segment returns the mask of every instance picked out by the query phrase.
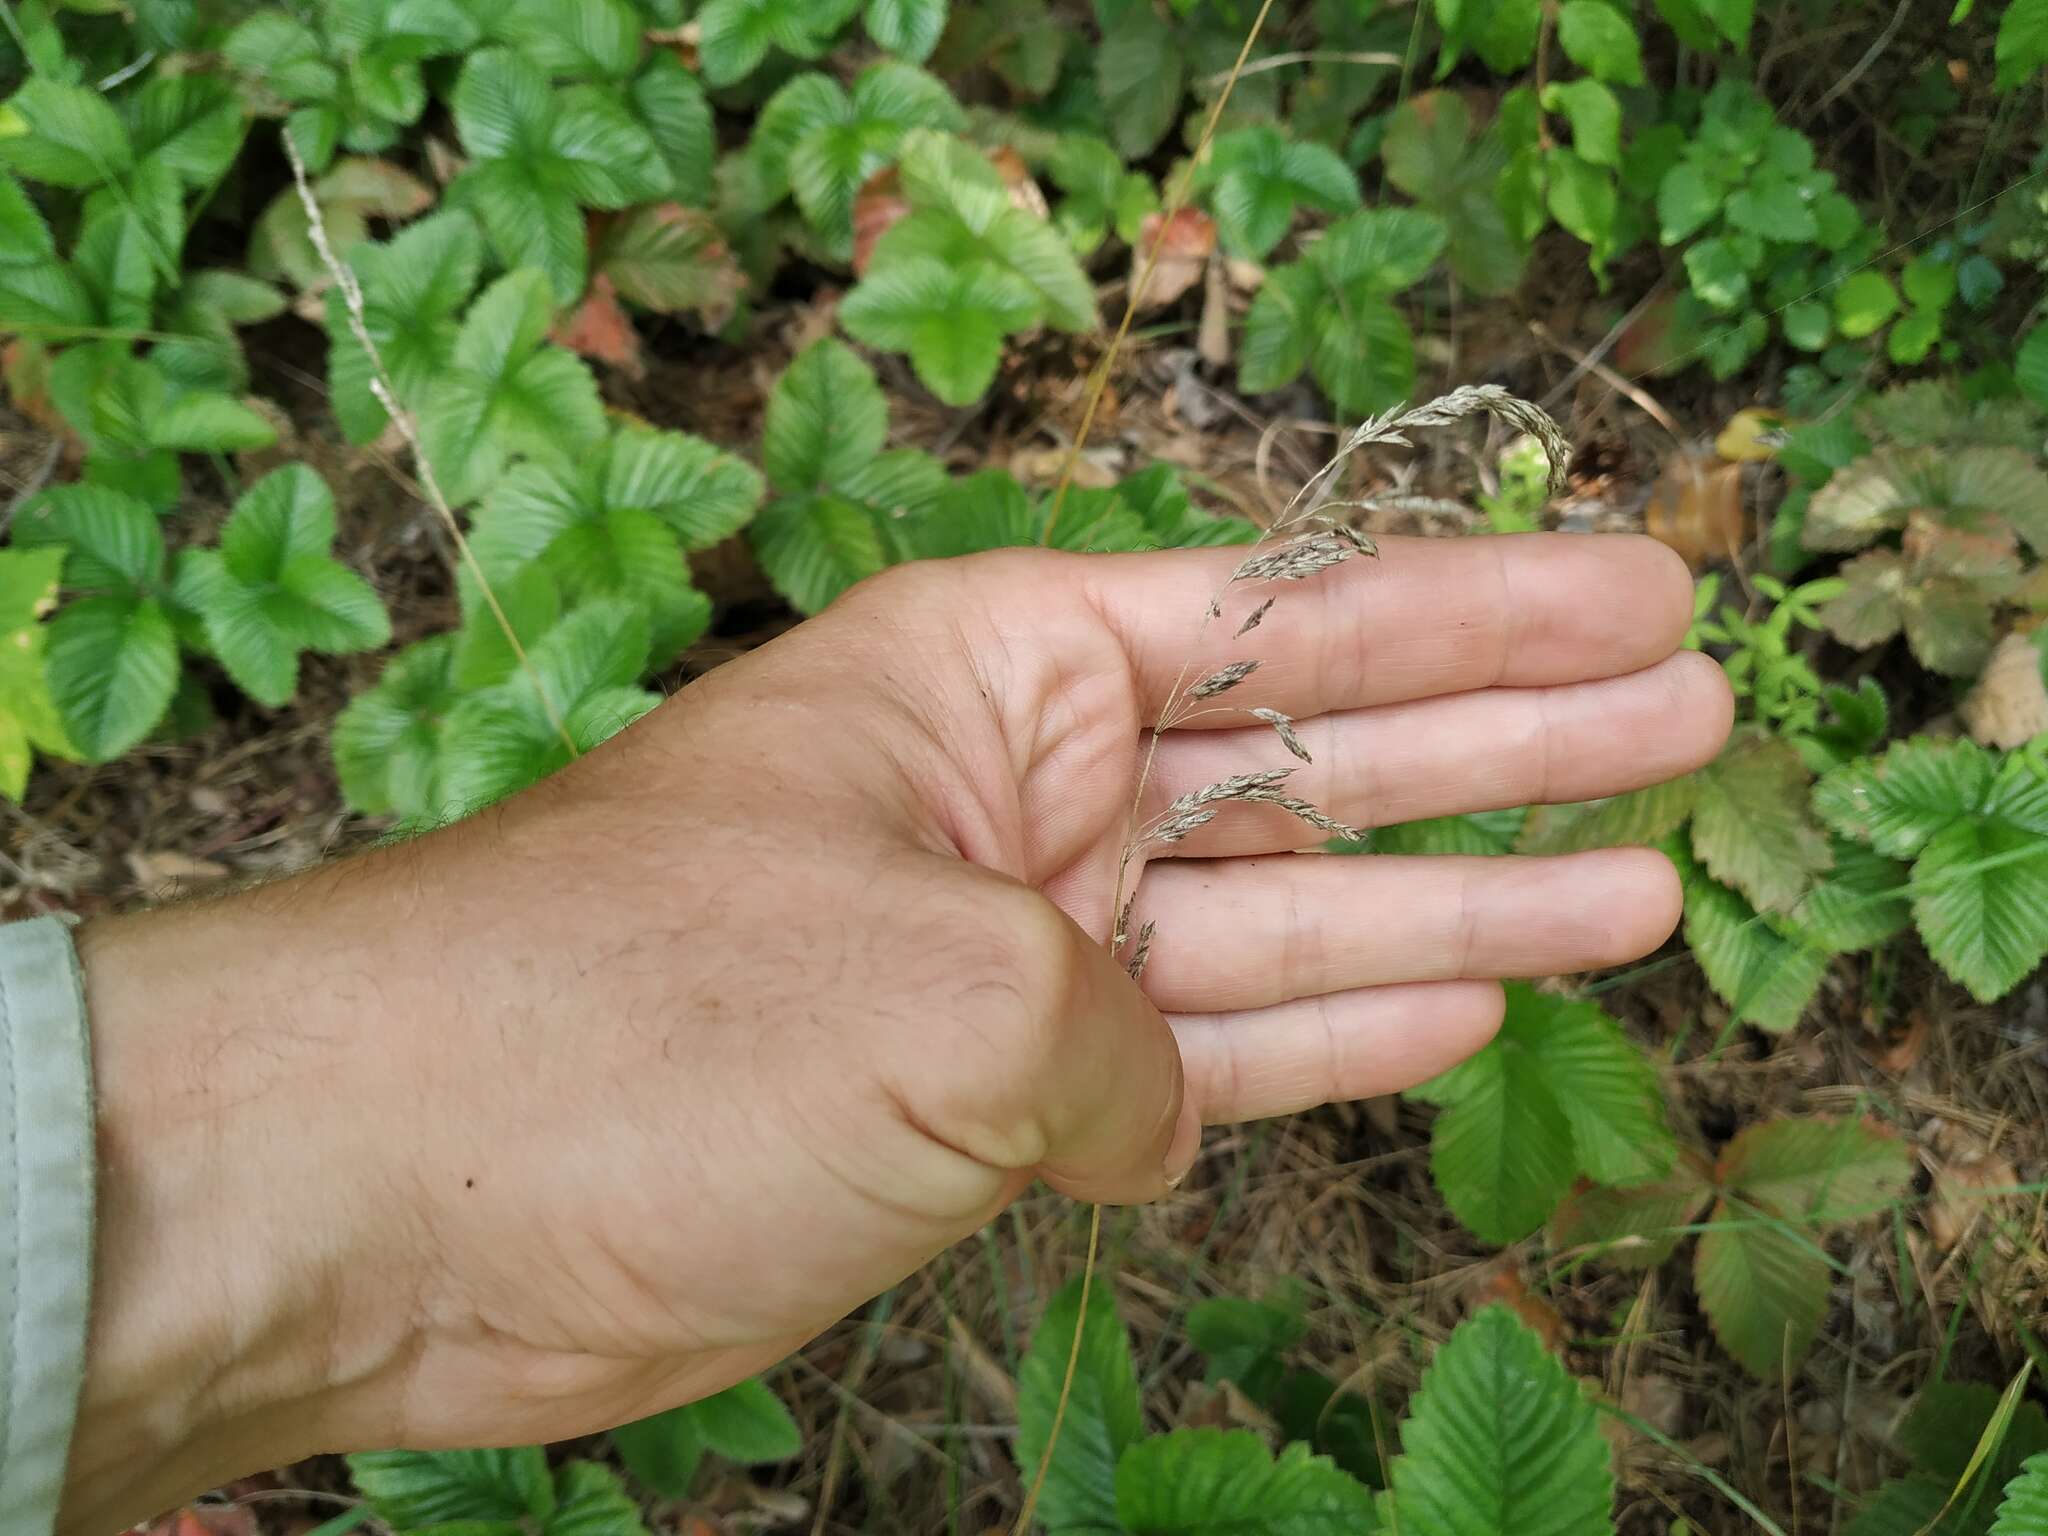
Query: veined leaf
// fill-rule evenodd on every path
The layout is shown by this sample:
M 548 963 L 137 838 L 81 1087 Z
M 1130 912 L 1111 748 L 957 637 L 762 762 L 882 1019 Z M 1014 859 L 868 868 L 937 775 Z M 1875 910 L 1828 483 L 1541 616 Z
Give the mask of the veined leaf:
M 860 7 L 860 0 L 709 0 L 699 15 L 699 56 L 706 83 L 717 87 L 734 84 L 753 72 L 768 56 L 771 48 L 803 60 L 822 56 L 839 29 Z
M 1831 956 L 1826 946 L 1789 919 L 1756 912 L 1739 893 L 1715 881 L 1682 853 L 1677 861 L 1685 884 L 1683 938 L 1708 981 L 1739 1020 L 1775 1033 L 1795 1028 L 1825 977 Z
M 802 613 L 816 613 L 854 583 L 883 569 L 889 563 L 874 518 L 866 507 L 841 495 L 823 492 L 775 499 L 762 509 L 748 532 L 756 554 L 772 585 Z
M 1117 1529 L 1143 1536 L 1357 1536 L 1375 1527 L 1373 1496 L 1368 1488 L 1301 1443 L 1288 1446 L 1275 1458 L 1260 1437 L 1250 1432 L 1199 1428 L 1178 1430 L 1137 1441 L 1122 1456 L 1115 1469 Z
M 2038 1536 L 2048 1529 L 2048 1452 L 2041 1452 L 2028 1459 L 2019 1474 L 2006 1483 L 1990 1536 Z
M 1223 241 L 1236 255 L 1261 260 L 1289 233 L 1298 207 L 1336 214 L 1358 206 L 1359 196 L 1355 175 L 1337 154 L 1320 143 L 1288 141 L 1277 128 L 1262 124 L 1222 133 L 1213 143 L 1208 164 L 1200 171 L 1200 183 L 1207 191 Z
M 1749 1126 L 1723 1149 L 1716 1171 L 1716 1182 L 1772 1215 L 1817 1228 L 1864 1219 L 1890 1208 L 1911 1182 L 1915 1166 L 1908 1143 L 1869 1119 L 1803 1117 L 1773 1120 Z
M 1172 29 L 1146 4 L 1121 6 L 1114 21 L 1105 26 L 1095 53 L 1095 83 L 1108 123 L 1111 140 L 1128 160 L 1141 159 L 1158 145 L 1175 121 L 1183 95 L 1186 67 L 1184 54 Z
M 332 734 L 332 751 L 344 797 L 355 810 L 366 815 L 399 814 L 412 821 L 434 821 L 444 809 L 439 781 L 440 734 L 442 721 L 460 695 L 451 672 L 456 637 L 444 633 L 409 646 L 392 659 L 375 686 L 355 696 L 336 719 Z
M 1050 1442 L 1052 1423 L 1077 1331 L 1082 1342 L 1057 1444 L 1043 1483 L 1038 1515 L 1049 1530 L 1118 1529 L 1118 1465 L 1143 1432 L 1143 1417 L 1130 1345 L 1107 1285 L 1090 1286 L 1085 1320 L 1081 1310 L 1081 1283 L 1078 1279 L 1062 1289 L 1048 1305 L 1019 1369 L 1018 1430 L 1013 1453 L 1024 1478 L 1035 1479 Z
M 0 139 L 0 163 L 33 180 L 74 189 L 93 188 L 125 176 L 135 165 L 134 148 L 127 129 L 104 95 L 92 89 L 39 76 L 28 80 L 8 101 L 8 107 L 25 130 Z
M 348 1456 L 351 1477 L 381 1516 L 401 1531 L 462 1522 L 466 1536 L 520 1536 L 528 1520 L 544 1521 L 558 1502 L 543 1452 L 538 1446 L 503 1450 L 424 1452 L 391 1451 Z
M 1391 1483 L 1399 1529 L 1417 1536 L 1461 1536 L 1482 1532 L 1515 1532 L 1527 1536 L 1597 1536 L 1610 1531 L 1614 1483 L 1611 1456 L 1591 1402 L 1554 1356 L 1507 1308 L 1496 1304 L 1458 1326 L 1425 1373 L 1401 1432 L 1402 1454 L 1392 1466 Z
M 1444 1108 L 1432 1132 L 1432 1175 L 1458 1219 L 1487 1241 L 1505 1244 L 1525 1236 L 1549 1217 L 1581 1171 L 1607 1183 L 1641 1183 L 1668 1173 L 1675 1153 L 1655 1075 L 1615 1022 L 1595 1005 L 1549 996 L 1523 984 L 1511 984 L 1503 1026 L 1494 1040 L 1465 1062 L 1410 1093 Z
M 871 346 L 907 352 L 919 377 L 942 401 L 959 406 L 977 400 L 990 384 L 1000 363 L 1004 336 L 1034 323 L 1041 311 L 1035 290 L 1011 272 L 994 266 L 951 267 L 921 256 L 876 265 L 842 303 L 839 318 L 850 335 Z
M 1871 948 L 1901 933 L 1912 921 L 1906 890 L 1908 876 L 1905 867 L 1861 845 L 1837 838 L 1833 843 L 1834 866 L 1814 884 L 1794 912 L 1794 919 L 1816 942 L 1834 952 L 1845 953 Z
M 1886 856 L 1899 859 L 1916 858 L 1934 836 L 1982 804 L 1992 783 L 1993 759 L 1983 749 L 1966 740 L 1941 741 L 1918 737 L 1897 743 L 1875 761 L 1854 761 L 1824 776 L 1814 791 L 1813 806 L 1818 815 L 1842 835 L 1869 844 Z
M 1710 1197 L 1713 1190 L 1690 1158 L 1680 1157 L 1667 1178 L 1623 1188 L 1583 1183 L 1558 1207 L 1549 1224 L 1549 1245 L 1562 1253 L 1587 1249 L 1585 1256 L 1626 1269 L 1652 1268 L 1671 1256 Z
M 593 1461 L 577 1460 L 566 1463 L 555 1474 L 556 1504 L 547 1519 L 542 1536 L 649 1536 L 637 1503 L 613 1470 Z
M 162 580 L 166 558 L 161 527 L 149 507 L 134 497 L 96 485 L 78 484 L 55 487 L 41 494 L 18 516 L 13 531 L 15 544 L 22 549 L 58 548 L 68 553 L 64 563 L 65 582 L 70 588 L 140 597 Z
M 483 256 L 482 238 L 474 222 L 461 211 L 440 212 L 406 227 L 387 243 L 358 245 L 348 259 L 357 276 L 363 297 L 365 327 L 384 361 L 400 403 L 418 404 L 441 372 L 453 363 L 460 311 L 477 283 Z M 351 442 L 371 442 L 383 429 L 389 417 L 371 388 L 372 367 L 356 338 L 339 291 L 330 290 L 326 298 L 330 394 L 338 421 Z
M 1743 1367 L 1762 1381 L 1775 1381 L 1810 1350 L 1826 1311 L 1831 1276 L 1827 1259 L 1814 1236 L 1776 1219 L 1723 1202 L 1717 1205 L 1695 1251 L 1694 1278 L 1698 1296 L 1721 1343 Z
M 700 211 L 671 202 L 634 208 L 610 226 L 598 255 L 599 270 L 631 302 L 662 313 L 696 312 L 707 330 L 722 330 L 748 283 L 715 221 Z
M 1498 123 L 1473 139 L 1470 112 L 1456 92 L 1441 90 L 1421 93 L 1398 106 L 1392 114 L 1380 149 L 1388 179 L 1417 203 L 1443 220 L 1448 231 L 1445 259 L 1458 278 L 1481 295 L 1511 291 L 1521 279 L 1528 243 L 1510 225 L 1503 203 L 1503 175 L 1509 163 L 1508 147 Z
M 2048 954 L 2048 837 L 2039 825 L 2022 825 L 1996 813 L 1970 815 L 1950 824 L 1927 841 L 1912 869 L 1914 919 L 1933 959 L 1981 1002 L 1996 1001 L 2024 981 Z
M 1129 245 L 1137 242 L 1144 217 L 1158 208 L 1158 197 L 1149 179 L 1140 173 L 1127 171 L 1122 160 L 1106 141 L 1086 135 L 1067 134 L 1056 143 L 1047 161 L 1047 173 L 1065 195 L 1055 212 L 1055 223 L 1080 255 L 1090 254 L 1112 232 Z
M 109 595 L 76 600 L 64 607 L 49 626 L 45 677 L 69 740 L 89 762 L 108 762 L 137 744 L 162 720 L 177 686 L 179 670 L 176 640 L 169 619 L 156 597 Z
M 1713 763 L 1699 771 L 1690 837 L 1695 855 L 1714 878 L 1737 889 L 1759 910 L 1789 911 L 1832 860 L 1827 841 L 1806 815 L 1810 776 L 1796 749 L 1788 741 L 1759 732 L 1740 734 Z
M 882 48 L 912 62 L 921 62 L 931 54 L 945 29 L 948 13 L 948 0 L 865 0 L 864 25 L 870 37 Z
M 1653 845 L 1678 828 L 1692 813 L 1698 787 L 1698 775 L 1689 775 L 1660 784 L 1597 801 L 1531 807 L 1516 841 L 1514 851 L 1526 855 L 1550 855 L 1612 847 Z
M 812 344 L 792 362 L 773 388 L 767 407 L 762 442 L 762 464 L 771 483 L 780 491 L 795 492 L 834 488 L 881 451 L 888 427 L 887 406 L 871 371 L 844 343 L 828 338 Z

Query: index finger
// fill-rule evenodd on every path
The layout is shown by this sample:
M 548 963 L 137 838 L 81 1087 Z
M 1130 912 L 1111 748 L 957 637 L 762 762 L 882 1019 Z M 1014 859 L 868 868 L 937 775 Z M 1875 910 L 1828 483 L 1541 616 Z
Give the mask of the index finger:
M 1358 557 L 1302 580 L 1230 581 L 1248 553 L 1243 547 L 1150 553 L 1090 562 L 1091 597 L 1129 655 L 1148 721 L 1156 718 L 1178 683 L 1184 690 L 1235 661 L 1258 661 L 1257 670 L 1217 700 L 1228 707 L 1185 722 L 1191 727 L 1241 725 L 1243 708 L 1267 707 L 1297 717 L 1499 686 L 1549 686 L 1632 673 L 1677 650 L 1692 618 L 1692 583 L 1684 561 L 1660 543 L 1635 535 L 1527 534 L 1444 539 L 1387 538 L 1377 559 Z M 1243 620 L 1270 598 L 1274 602 L 1254 630 L 1238 636 Z M 1222 616 L 1202 622 L 1212 600 L 1220 596 Z

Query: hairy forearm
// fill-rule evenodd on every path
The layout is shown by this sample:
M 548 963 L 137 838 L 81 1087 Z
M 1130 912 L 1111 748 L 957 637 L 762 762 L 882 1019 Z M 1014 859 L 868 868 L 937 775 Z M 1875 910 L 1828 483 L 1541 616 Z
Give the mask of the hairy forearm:
M 368 971 L 351 963 L 350 911 L 331 899 L 331 872 L 266 892 L 89 925 L 78 935 L 93 1037 L 98 1124 L 99 1208 L 87 1369 L 61 1520 L 65 1536 L 101 1536 L 229 1476 L 376 1436 L 375 1417 L 389 1414 L 403 1373 L 405 1264 L 386 1230 L 398 1203 L 384 1199 L 372 1151 L 385 1105 L 365 1101 L 359 1064 L 372 1044 Z

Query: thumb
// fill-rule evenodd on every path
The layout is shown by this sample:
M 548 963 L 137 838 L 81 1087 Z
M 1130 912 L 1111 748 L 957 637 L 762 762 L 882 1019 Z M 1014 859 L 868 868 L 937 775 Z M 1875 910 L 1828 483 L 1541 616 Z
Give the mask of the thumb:
M 1185 1093 L 1181 1053 L 1170 1027 L 1126 971 L 1124 964 L 1051 902 L 1041 897 L 1057 954 L 1047 973 L 1031 1087 L 1032 1111 L 1047 1148 L 1035 1171 L 1051 1186 L 1078 1200 L 1125 1205 L 1156 1199 L 1188 1172 L 1199 1150 L 1201 1127 L 1196 1107 Z

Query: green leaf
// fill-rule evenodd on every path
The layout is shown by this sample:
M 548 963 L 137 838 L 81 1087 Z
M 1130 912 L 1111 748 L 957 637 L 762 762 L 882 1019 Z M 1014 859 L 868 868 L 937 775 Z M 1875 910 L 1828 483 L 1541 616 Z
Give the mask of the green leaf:
M 1551 150 L 1544 160 L 1546 206 L 1559 225 L 1590 247 L 1589 260 L 1598 274 L 1614 251 L 1618 196 L 1614 173 L 1589 161 L 1575 151 L 1560 148 Z M 1596 4 L 1598 0 L 1581 0 L 1581 4 Z
M 2034 326 L 2020 342 L 2013 363 L 2014 378 L 2023 394 L 2038 407 L 2048 411 L 2048 322 Z
M 1683 938 L 1708 981 L 1739 1020 L 1776 1033 L 1794 1028 L 1819 988 L 1831 958 L 1829 949 L 1790 920 L 1756 912 L 1739 893 L 1711 879 L 1683 854 L 1679 860 L 1685 891 Z
M 1788 1363 L 1796 1364 L 1812 1348 L 1827 1308 L 1831 1275 L 1826 1256 L 1812 1236 L 1724 1203 L 1717 1205 L 1695 1249 L 1694 1283 L 1700 1301 L 1722 1346 L 1752 1375 L 1763 1381 L 1777 1381 Z
M 788 496 L 768 503 L 748 530 L 751 543 L 770 583 L 802 613 L 816 613 L 854 583 L 883 569 L 888 561 L 874 518 L 865 506 L 834 493 Z
M 1986 1383 L 1936 1381 L 1924 1387 L 1897 1432 L 1897 1441 L 1916 1471 L 1928 1474 L 1952 1488 L 1962 1481 L 1987 1433 L 1998 1433 L 2003 1393 Z M 2021 1474 L 2025 1464 L 2048 1449 L 2048 1417 L 2037 1403 L 2022 1399 L 2015 1403 L 1996 1450 L 1981 1467 L 1984 1483 L 2001 1486 Z
M 1727 238 L 1715 237 L 1697 241 L 1686 249 L 1683 258 L 1692 292 L 1709 305 L 1724 311 L 1736 309 L 1749 299 L 1751 288 L 1749 268 L 1735 242 Z
M 1413 856 L 1463 855 L 1494 856 L 1512 852 L 1526 814 L 1518 810 L 1442 817 L 1374 829 L 1370 840 L 1373 852 Z
M 170 171 L 189 187 L 207 187 L 224 175 L 241 146 L 246 127 L 242 105 L 230 83 L 215 74 L 158 75 L 140 90 L 130 104 L 132 143 L 137 162 L 150 162 Z
M 1498 123 L 1472 140 L 1471 113 L 1454 91 L 1431 91 L 1412 97 L 1392 112 L 1380 149 L 1389 181 L 1443 221 L 1448 231 L 1445 259 L 1460 281 L 1482 295 L 1504 294 L 1518 285 L 1526 258 L 1526 240 L 1510 228 L 1503 200 L 1508 196 L 1502 180 L 1510 159 L 1502 124 Z
M 637 1505 L 613 1470 L 592 1461 L 576 1460 L 565 1464 L 555 1473 L 556 1505 L 541 1529 L 541 1536 L 648 1536 Z
M 1106 26 L 1095 52 L 1095 84 L 1113 143 L 1128 161 L 1141 159 L 1158 146 L 1178 116 L 1185 80 L 1186 61 L 1172 29 L 1146 4 L 1126 4 Z
M 817 58 L 827 50 L 835 33 L 859 7 L 859 0 L 710 0 L 699 14 L 699 59 L 706 83 L 716 87 L 734 84 L 753 72 L 767 57 L 772 47 L 799 59 Z
M 1843 836 L 1872 845 L 1878 852 L 1895 859 L 1914 859 L 1935 835 L 1982 805 L 1993 781 L 1993 758 L 1972 742 L 1918 737 L 1894 744 L 1881 758 L 1851 763 L 1824 776 L 1813 794 L 1814 811 Z
M 524 1536 L 527 1520 L 543 1521 L 556 1509 L 556 1495 L 543 1451 L 538 1446 L 499 1450 L 421 1452 L 393 1451 L 351 1455 L 347 1459 L 353 1481 L 383 1519 L 404 1532 L 460 1523 L 464 1536 Z
M 1697 0 L 1699 8 L 1712 22 L 1738 53 L 1746 50 L 1753 16 L 1754 0 Z
M 690 1405 L 697 1431 L 709 1448 L 729 1461 L 743 1465 L 759 1465 L 787 1460 L 801 1453 L 802 1434 L 778 1396 L 759 1378 L 751 1378 Z
M 140 597 L 161 580 L 165 566 L 165 547 L 158 520 L 148 506 L 131 496 L 100 486 L 79 484 L 56 487 L 35 498 L 16 520 L 13 531 L 15 544 L 23 549 L 57 547 L 69 552 L 64 567 L 66 585 L 75 590 L 111 592 Z
M 1800 927 L 1828 950 L 1843 953 L 1873 948 L 1902 932 L 1912 921 L 1906 890 L 1907 872 L 1901 865 L 1857 843 L 1837 838 L 1832 845 L 1833 863 L 1796 908 L 1794 915 Z
M 1487 1532 L 1545 1533 L 1549 1536 L 1593 1536 L 1610 1531 L 1614 1485 L 1611 1454 L 1591 1402 L 1541 1341 L 1505 1307 L 1496 1304 L 1459 1325 L 1425 1372 L 1401 1432 L 1402 1454 L 1392 1467 L 1391 1483 L 1398 1528 L 1415 1536 L 1459 1536 Z
M 1510 985 L 1504 1023 L 1495 1039 L 1465 1062 L 1411 1092 L 1417 1098 L 1444 1106 L 1432 1133 L 1431 1173 L 1455 1215 L 1484 1240 L 1504 1245 L 1525 1236 L 1549 1217 L 1580 1171 L 1609 1183 L 1644 1182 L 1667 1173 L 1675 1154 L 1654 1073 L 1612 1019 L 1595 1005 L 1552 997 L 1520 983 Z
M 1691 816 L 1698 788 L 1697 775 L 1689 775 L 1626 794 L 1583 803 L 1532 807 L 1516 840 L 1515 851 L 1525 855 L 1550 855 L 1612 847 L 1653 845 Z
M 1644 84 L 1640 48 L 1633 22 L 1602 0 L 1567 0 L 1558 13 L 1558 40 L 1567 56 L 1596 79 L 1607 83 L 1639 86 Z
M 0 549 L 0 795 L 19 802 L 24 792 L 35 752 L 62 757 L 75 756 L 47 682 L 46 663 L 47 631 L 40 621 L 55 607 L 66 552 L 63 547 Z
M 1878 330 L 1898 312 L 1899 295 L 1890 278 L 1883 273 L 1867 269 L 1850 275 L 1835 291 L 1833 303 L 1837 323 L 1842 335 L 1853 340 L 1869 336 Z
M 1127 171 L 1122 160 L 1106 141 L 1091 136 L 1067 133 L 1056 142 L 1047 161 L 1047 170 L 1054 183 L 1065 195 L 1055 212 L 1055 223 L 1080 255 L 1091 253 L 1112 232 L 1128 244 L 1137 242 L 1145 215 L 1156 210 L 1159 201 L 1150 180 L 1141 173 Z
M 2025 980 L 2048 954 L 2048 831 L 2038 821 L 2026 826 L 1996 814 L 1967 816 L 1930 837 L 1913 866 L 1913 916 L 1930 954 L 1948 975 L 1962 984 L 1981 1002 L 1997 1001 Z
M 880 452 L 888 429 L 888 409 L 873 374 L 849 347 L 829 337 L 811 345 L 792 362 L 774 386 L 767 406 L 762 441 L 762 464 L 771 483 L 780 491 L 793 492 L 833 488 Z
M 153 447 L 187 452 L 228 453 L 269 446 L 277 440 L 276 430 L 268 419 L 251 408 L 223 394 L 194 390 L 172 397 L 149 423 L 149 436 Z
M 2028 1459 L 2019 1474 L 2006 1483 L 1990 1536 L 2038 1536 L 2048 1529 L 2048 1452 L 2042 1452 Z
M 1359 196 L 1354 172 L 1330 148 L 1310 142 L 1289 142 L 1276 128 L 1262 123 L 1220 135 L 1212 145 L 1210 159 L 1200 174 L 1225 245 L 1237 255 L 1262 260 L 1289 232 L 1299 206 L 1336 214 L 1358 206 Z
M 1716 760 L 1698 773 L 1691 836 L 1694 855 L 1714 878 L 1737 889 L 1759 910 L 1789 911 L 1832 860 L 1827 841 L 1807 816 L 1810 775 L 1792 743 L 1759 731 L 1739 734 Z
M 459 695 L 453 676 L 454 635 L 440 634 L 407 647 L 390 661 L 375 686 L 355 696 L 336 719 L 332 734 L 332 751 L 343 794 L 354 810 L 366 815 L 398 814 L 421 821 L 437 819 L 444 808 L 439 783 L 440 727 Z
M 616 433 L 605 457 L 604 502 L 609 508 L 632 507 L 648 511 L 667 523 L 688 550 L 706 550 L 739 532 L 759 505 L 765 490 L 761 476 L 749 463 L 701 439 L 684 433 L 626 427 Z
M 1543 97 L 1544 110 L 1564 114 L 1572 126 L 1573 146 L 1580 158 L 1592 164 L 1618 168 L 1621 164 L 1620 139 L 1621 109 L 1611 89 L 1594 79 L 1580 79 L 1546 86 Z M 1597 0 L 1576 0 L 1595 9 L 1606 10 Z
M 1235 1381 L 1255 1403 L 1269 1400 L 1285 1369 L 1287 1353 L 1307 1334 L 1298 1291 L 1290 1290 L 1264 1301 L 1228 1296 L 1208 1299 L 1188 1309 L 1185 1325 L 1188 1341 L 1208 1359 L 1205 1379 L 1212 1384 Z
M 1010 272 L 988 266 L 950 267 L 927 258 L 915 257 L 877 265 L 840 305 L 841 325 L 857 340 L 876 347 L 907 352 L 920 379 L 944 402 L 960 406 L 977 400 L 988 388 L 1000 363 L 1004 336 L 1029 326 L 1041 313 L 1034 290 Z
M 679 1500 L 688 1497 L 706 1450 L 692 1415 L 693 1405 L 686 1405 L 613 1429 L 611 1436 L 613 1447 L 633 1477 L 662 1498 Z
M 1809 192 L 1791 178 L 1762 172 L 1729 196 L 1726 206 L 1727 222 L 1764 240 L 1803 243 L 1818 240 L 1819 228 Z
M 459 211 L 445 211 L 410 224 L 386 244 L 359 244 L 347 258 L 362 291 L 365 327 L 383 360 L 400 403 L 416 404 L 426 396 L 437 377 L 453 363 L 461 310 L 478 281 L 484 247 L 475 221 Z M 326 299 L 330 393 L 337 418 L 351 442 L 370 443 L 383 429 L 389 416 L 371 388 L 372 368 L 354 333 L 341 293 L 330 289 Z
M 1271 270 L 1251 302 L 1238 351 L 1240 388 L 1253 395 L 1281 388 L 1296 379 L 1306 366 L 1316 340 L 1326 291 L 1317 273 L 1303 263 Z
M 1824 348 L 1833 337 L 1833 317 L 1828 307 L 1819 301 L 1806 300 L 1789 305 L 1780 315 L 1780 322 L 1787 341 L 1803 350 L 1817 352 Z
M 162 719 L 177 685 L 179 670 L 176 639 L 168 617 L 156 598 L 107 595 L 74 601 L 61 610 L 49 626 L 46 669 L 49 691 L 59 711 L 66 736 L 90 762 L 108 762 L 140 742 Z
M 28 80 L 5 104 L 24 130 L 0 139 L 0 162 L 30 179 L 73 189 L 93 188 L 125 176 L 136 162 L 127 129 L 101 92 L 39 76 Z
M 2000 91 L 2010 90 L 2022 84 L 2048 61 L 2048 0 L 2011 0 L 2001 18 L 1995 45 L 1996 85 Z
M 0 172 L 0 266 L 31 266 L 57 262 L 56 250 L 49 226 L 21 186 L 13 177 Z
M 1035 1479 L 1047 1453 L 1054 1416 L 1078 1331 L 1080 1346 L 1055 1452 L 1045 1473 L 1038 1512 L 1048 1530 L 1118 1529 L 1118 1464 L 1143 1434 L 1143 1416 L 1132 1352 L 1108 1285 L 1090 1285 L 1085 1323 L 1081 1312 L 1082 1282 L 1077 1278 L 1051 1299 L 1019 1368 L 1015 1459 L 1024 1479 Z
M 1354 1536 L 1376 1528 L 1373 1495 L 1368 1488 L 1301 1443 L 1288 1446 L 1275 1458 L 1261 1439 L 1247 1430 L 1181 1429 L 1140 1440 L 1125 1453 L 1115 1468 L 1115 1510 L 1119 1529 L 1135 1536 Z
M 912 62 L 922 62 L 932 53 L 945 29 L 949 0 L 867 0 L 864 12 L 864 28 L 879 47 Z
M 1954 1521 L 1942 1517 L 1953 1486 L 1917 1476 L 1892 1480 L 1881 1485 L 1843 1529 L 1845 1536 L 1976 1536 L 1977 1527 L 1959 1528 Z
M 1722 204 L 1722 190 L 1690 159 L 1679 162 L 1667 172 L 1659 186 L 1657 202 L 1661 242 L 1666 245 L 1677 244 L 1694 234 L 1719 212 Z

